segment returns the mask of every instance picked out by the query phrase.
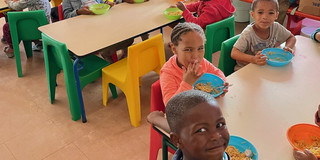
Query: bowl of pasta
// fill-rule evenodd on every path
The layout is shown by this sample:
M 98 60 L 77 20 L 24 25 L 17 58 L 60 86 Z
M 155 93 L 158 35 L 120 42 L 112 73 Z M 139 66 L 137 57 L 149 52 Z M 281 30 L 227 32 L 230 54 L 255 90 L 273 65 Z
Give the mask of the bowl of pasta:
M 298 124 L 291 126 L 287 131 L 287 138 L 292 147 L 296 150 L 300 150 L 302 151 L 306 149 L 307 149 L 313 153 L 318 158 L 320 158 L 320 127 L 310 124 Z
M 163 13 L 167 19 L 172 20 L 176 20 L 180 19 L 182 15 L 182 11 L 178 8 L 174 7 L 175 8 L 167 8 L 167 9 L 163 11 Z
M 232 160 L 258 160 L 258 153 L 256 149 L 253 144 L 252 144 L 248 141 L 245 139 L 238 136 L 231 135 L 230 138 L 228 146 L 225 151 L 226 151 Z
M 207 73 L 205 73 L 194 83 L 193 88 L 196 90 L 200 90 L 206 92 L 210 94 L 214 97 L 216 97 L 222 94 L 223 93 L 224 85 L 223 87 L 224 82 L 221 78 L 213 74 Z
M 89 10 L 90 10 L 95 14 L 99 15 L 104 14 L 110 9 L 110 5 L 102 3 L 98 3 L 100 4 L 96 4 L 89 6 Z
M 265 55 L 267 58 L 267 63 L 272 66 L 278 67 L 283 66 L 291 62 L 291 61 L 293 57 L 292 53 L 291 53 L 288 51 L 284 51 L 283 49 L 277 48 L 267 48 L 263 50 L 261 54 Z

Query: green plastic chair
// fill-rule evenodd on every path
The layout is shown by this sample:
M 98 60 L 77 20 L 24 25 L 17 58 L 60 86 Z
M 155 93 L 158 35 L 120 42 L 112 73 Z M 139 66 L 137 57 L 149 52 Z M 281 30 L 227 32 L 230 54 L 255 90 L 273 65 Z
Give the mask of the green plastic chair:
M 227 76 L 233 73 L 234 71 L 234 67 L 236 64 L 236 60 L 232 59 L 231 56 L 231 52 L 233 47 L 235 43 L 238 39 L 240 35 L 237 35 L 227 40 L 222 43 L 221 48 L 219 62 L 218 68 Z
M 73 68 L 73 62 L 69 55 L 69 52 L 65 44 L 55 40 L 42 32 L 42 39 L 44 55 L 45 64 L 47 76 L 48 86 L 50 101 L 52 104 L 55 99 L 56 78 L 58 73 L 63 70 L 64 74 L 69 104 L 72 120 L 76 121 L 81 118 L 81 111 L 82 95 L 80 90 L 81 97 L 80 98 L 77 92 L 76 81 Z M 101 76 L 101 69 L 109 65 L 110 63 L 92 54 L 88 55 L 88 56 L 81 58 L 81 64 L 83 65 L 83 69 L 79 71 L 79 78 L 80 82 L 81 90 L 88 84 L 92 82 Z M 113 96 L 113 98 L 117 98 L 117 94 L 115 86 L 111 84 L 109 86 Z
M 233 15 L 229 17 L 220 21 L 210 24 L 206 26 L 205 37 L 206 35 L 205 53 L 204 57 L 209 61 L 212 62 L 212 54 L 220 50 L 222 42 L 234 36 L 235 32 L 235 28 L 234 17 Z
M 18 74 L 18 77 L 22 77 L 21 61 L 20 54 L 20 50 L 19 45 L 20 41 L 23 41 L 24 46 L 27 58 L 33 57 L 32 56 L 32 40 L 37 40 L 41 39 L 41 33 L 38 29 L 38 27 L 48 24 L 46 16 L 44 11 L 42 10 L 37 10 L 35 11 L 11 12 L 8 12 L 8 18 L 12 41 L 14 52 L 16 63 L 17 70 Z

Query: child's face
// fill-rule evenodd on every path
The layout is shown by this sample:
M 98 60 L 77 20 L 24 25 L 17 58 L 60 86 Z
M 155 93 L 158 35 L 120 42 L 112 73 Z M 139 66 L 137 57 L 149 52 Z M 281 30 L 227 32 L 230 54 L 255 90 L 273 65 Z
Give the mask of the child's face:
M 181 122 L 180 133 L 175 137 L 179 140 L 176 141 L 178 146 L 183 152 L 183 156 L 189 159 L 218 160 L 222 160 L 223 155 L 229 141 L 229 134 L 227 129 L 225 120 L 221 112 L 220 108 L 211 104 L 206 103 L 202 103 L 189 110 L 183 118 Z M 174 137 L 174 132 L 172 136 L 174 142 L 175 142 Z
M 204 44 L 203 37 L 196 31 L 191 31 L 184 34 L 180 36 L 181 41 L 179 41 L 177 46 L 171 44 L 171 48 L 174 54 L 177 55 L 178 61 L 179 66 L 183 66 L 188 67 L 189 64 L 192 64 L 198 62 L 199 64 L 202 60 L 204 56 Z
M 255 22 L 255 26 L 259 29 L 269 29 L 269 28 L 278 17 L 279 14 L 276 9 L 276 5 L 274 2 L 268 1 L 262 1 L 258 2 L 253 12 L 252 10 L 250 13 Z

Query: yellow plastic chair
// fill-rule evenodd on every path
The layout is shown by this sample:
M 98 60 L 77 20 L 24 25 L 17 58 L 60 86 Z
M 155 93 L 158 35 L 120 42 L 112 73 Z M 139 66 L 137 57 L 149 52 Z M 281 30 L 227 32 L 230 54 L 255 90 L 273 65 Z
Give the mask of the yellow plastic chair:
M 103 103 L 105 107 L 107 103 L 108 93 L 108 87 L 109 83 L 111 83 L 118 87 L 123 91 L 126 96 L 128 107 L 131 123 L 133 126 L 138 127 L 140 124 L 141 118 L 140 101 L 139 78 L 149 72 L 154 71 L 159 74 L 161 69 L 165 62 L 165 55 L 162 34 L 158 34 L 158 35 L 137 44 L 133 45 L 128 48 L 128 57 L 114 63 L 102 69 L 102 81 L 103 99 Z
M 60 5 L 62 2 L 62 0 L 51 0 L 51 3 L 52 7 L 56 7 Z

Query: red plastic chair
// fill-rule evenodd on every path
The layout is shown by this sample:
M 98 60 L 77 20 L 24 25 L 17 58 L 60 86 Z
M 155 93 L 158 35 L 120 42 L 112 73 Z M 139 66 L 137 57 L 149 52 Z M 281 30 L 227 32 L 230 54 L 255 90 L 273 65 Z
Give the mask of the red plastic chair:
M 159 80 L 158 80 L 152 84 L 151 89 L 151 112 L 154 111 L 160 111 L 165 112 L 165 106 L 163 102 L 161 89 Z M 162 136 L 156 131 L 152 128 L 152 124 L 151 126 L 150 131 L 150 143 L 149 160 L 156 160 L 157 158 L 159 149 L 162 148 Z M 173 154 L 176 152 L 173 149 L 169 148 L 168 151 Z
M 62 5 L 61 3 L 58 7 L 59 21 L 63 20 L 64 18 Z

